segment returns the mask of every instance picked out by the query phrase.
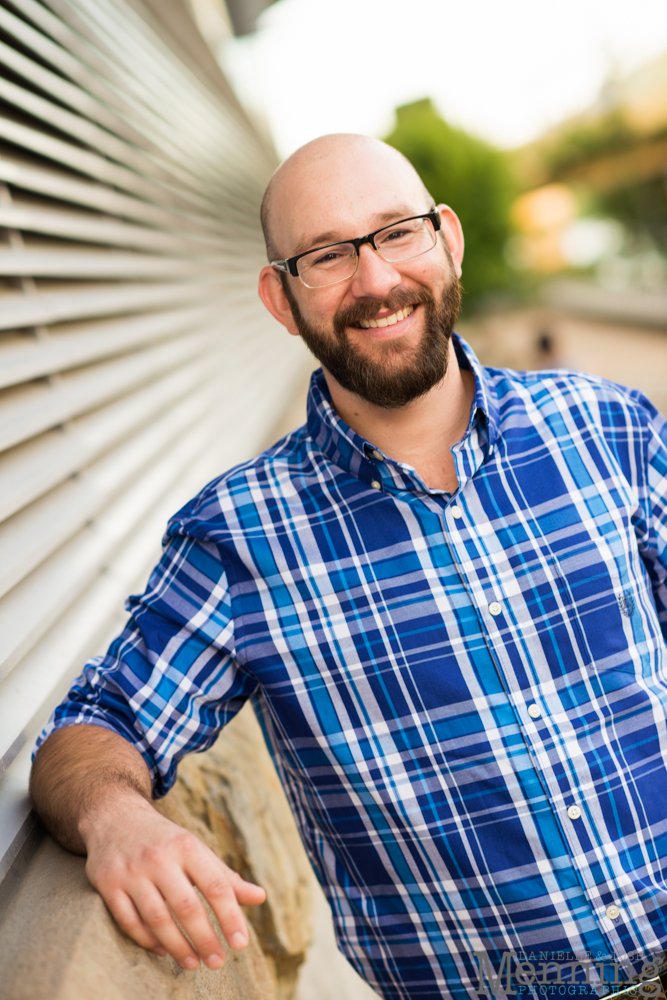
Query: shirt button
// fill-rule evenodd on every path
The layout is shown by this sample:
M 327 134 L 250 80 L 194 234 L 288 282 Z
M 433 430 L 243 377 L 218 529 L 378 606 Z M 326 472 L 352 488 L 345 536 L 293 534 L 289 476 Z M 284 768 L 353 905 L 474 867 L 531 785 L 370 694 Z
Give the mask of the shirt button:
M 542 713 L 540 707 L 536 704 L 531 704 L 528 708 L 528 713 L 531 718 L 536 719 L 540 717 Z
M 379 461 L 383 461 L 383 456 L 379 451 L 374 449 L 371 453 L 373 458 Z
M 373 480 L 371 483 L 371 487 L 377 490 L 381 489 L 381 484 L 378 480 Z
M 502 608 L 500 603 L 496 602 L 492 602 L 488 608 L 490 614 L 495 617 L 499 616 L 502 612 Z
M 458 506 L 454 505 L 450 508 L 453 517 L 458 520 L 463 516 L 462 510 Z
M 577 805 L 573 805 L 568 808 L 567 813 L 568 817 L 572 820 L 576 820 L 580 818 L 581 814 L 581 810 Z
M 620 915 L 620 911 L 617 906 L 612 904 L 606 908 L 606 914 L 608 918 L 612 920 L 616 920 Z

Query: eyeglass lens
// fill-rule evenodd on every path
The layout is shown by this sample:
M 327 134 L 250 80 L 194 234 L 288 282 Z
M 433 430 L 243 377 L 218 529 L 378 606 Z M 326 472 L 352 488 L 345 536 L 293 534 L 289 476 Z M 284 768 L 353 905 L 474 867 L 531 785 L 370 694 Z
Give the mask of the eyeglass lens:
M 374 243 L 378 253 L 388 262 L 397 262 L 411 259 L 430 250 L 436 244 L 436 233 L 430 220 L 418 218 L 400 222 L 387 227 L 376 234 L 374 238 Z M 357 265 L 357 254 L 353 243 L 338 243 L 328 247 L 314 251 L 299 259 L 297 267 L 302 282 L 308 287 L 321 287 L 347 279 L 355 273 Z

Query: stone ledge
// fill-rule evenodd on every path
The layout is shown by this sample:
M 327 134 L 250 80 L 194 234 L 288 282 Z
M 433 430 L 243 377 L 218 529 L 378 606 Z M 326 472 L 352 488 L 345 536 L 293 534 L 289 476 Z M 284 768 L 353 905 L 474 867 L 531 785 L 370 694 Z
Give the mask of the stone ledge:
M 84 859 L 68 853 L 47 836 L 33 858 L 0 927 L 0 974 L 3 1000 L 165 1000 L 290 1000 L 295 994 L 298 972 L 310 944 L 312 921 L 312 875 L 293 820 L 252 710 L 248 707 L 225 729 L 212 749 L 182 761 L 177 785 L 158 806 L 161 812 L 198 835 L 229 864 L 267 889 L 267 903 L 247 913 L 251 924 L 251 943 L 242 953 L 229 952 L 223 969 L 185 972 L 172 960 L 146 953 L 118 929 L 97 892 L 87 882 Z

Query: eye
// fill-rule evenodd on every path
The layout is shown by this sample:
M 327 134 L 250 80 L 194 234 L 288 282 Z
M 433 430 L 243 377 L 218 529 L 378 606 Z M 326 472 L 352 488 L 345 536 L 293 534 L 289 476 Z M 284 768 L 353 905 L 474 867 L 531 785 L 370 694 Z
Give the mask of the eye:
M 388 227 L 376 236 L 376 244 L 385 245 L 389 243 L 396 244 L 404 244 L 414 239 L 420 228 L 420 221 L 411 221 L 405 222 L 401 222 L 392 227 Z
M 340 251 L 330 250 L 325 253 L 316 256 L 312 263 L 314 266 L 318 266 L 333 263 L 345 256 Z
M 382 237 L 383 242 L 388 241 L 394 241 L 399 240 L 404 237 L 411 234 L 411 231 L 404 229 L 396 229 L 389 231 L 384 235 Z

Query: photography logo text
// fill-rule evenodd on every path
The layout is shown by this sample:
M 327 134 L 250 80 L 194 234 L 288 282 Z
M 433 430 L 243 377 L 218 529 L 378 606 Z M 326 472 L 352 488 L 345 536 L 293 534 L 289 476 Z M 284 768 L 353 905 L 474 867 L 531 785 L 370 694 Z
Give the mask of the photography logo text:
M 589 955 L 578 957 L 561 952 L 555 954 L 544 952 L 527 955 L 514 952 L 503 952 L 500 968 L 494 968 L 486 953 L 476 952 L 477 970 L 476 993 L 496 998 L 523 994 L 553 998 L 597 994 L 600 998 L 632 986 L 632 994 L 638 998 L 656 995 L 656 986 L 649 982 L 658 975 L 658 963 L 636 955 L 636 962 L 642 962 L 641 972 L 635 973 L 629 963 L 633 961 L 633 956 L 624 964 Z

